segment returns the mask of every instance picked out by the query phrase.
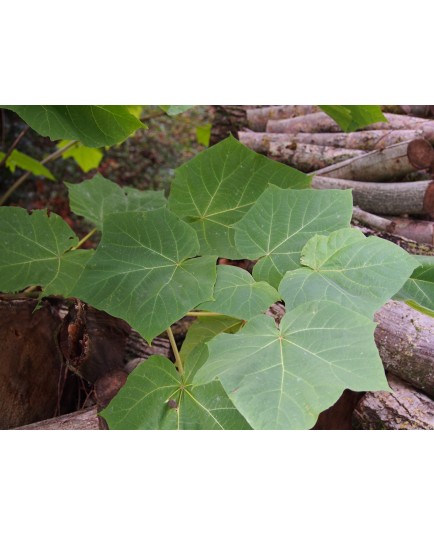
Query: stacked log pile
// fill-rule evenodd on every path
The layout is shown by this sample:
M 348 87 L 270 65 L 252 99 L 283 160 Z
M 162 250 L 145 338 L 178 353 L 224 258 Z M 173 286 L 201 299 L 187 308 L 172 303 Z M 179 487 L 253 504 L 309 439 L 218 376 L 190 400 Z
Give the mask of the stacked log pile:
M 354 203 L 353 224 L 368 234 L 376 234 L 394 241 L 413 253 L 433 254 L 434 236 L 434 131 L 434 106 L 384 106 L 383 110 L 388 122 L 375 124 L 351 133 L 344 133 L 334 121 L 317 107 L 308 105 L 274 106 L 246 109 L 247 127 L 238 132 L 238 139 L 251 149 L 312 175 L 312 187 L 319 189 L 352 189 Z M 375 335 L 377 347 L 386 369 L 391 389 L 390 393 L 367 393 L 362 398 L 345 393 L 341 401 L 321 416 L 317 428 L 408 429 L 434 429 L 434 320 L 402 303 L 390 301 L 375 315 L 378 325 Z M 347 412 L 343 418 L 343 406 Z

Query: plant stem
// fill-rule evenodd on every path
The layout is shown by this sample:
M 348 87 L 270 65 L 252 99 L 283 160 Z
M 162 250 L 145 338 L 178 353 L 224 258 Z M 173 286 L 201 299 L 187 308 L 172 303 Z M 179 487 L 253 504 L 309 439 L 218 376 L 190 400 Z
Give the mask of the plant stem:
M 71 251 L 79 249 L 97 230 L 95 227 L 93 230 L 92 230 L 79 241 L 77 245 L 71 248 Z
M 0 168 L 4 165 L 5 165 L 7 160 L 13 151 L 17 146 L 21 140 L 29 130 L 30 128 L 28 125 L 17 137 L 9 148 L 2 160 L 0 162 Z
M 207 317 L 210 317 L 225 316 L 222 314 L 214 312 L 196 311 L 188 311 L 185 316 Z
M 0 199 L 0 206 L 2 206 L 10 196 L 33 172 L 28 171 L 19 178 L 15 182 Z M 41 164 L 44 164 L 52 160 L 56 159 L 73 146 L 79 142 L 76 141 L 72 141 L 40 161 Z
M 166 331 L 168 335 L 169 339 L 175 358 L 176 365 L 178 369 L 179 374 L 182 375 L 184 374 L 184 371 L 180 355 L 173 334 L 171 327 L 169 327 Z

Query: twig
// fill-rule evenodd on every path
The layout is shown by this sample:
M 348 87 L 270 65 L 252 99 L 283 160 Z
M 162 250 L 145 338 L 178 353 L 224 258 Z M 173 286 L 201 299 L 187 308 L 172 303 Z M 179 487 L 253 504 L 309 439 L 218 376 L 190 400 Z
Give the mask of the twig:
M 28 125 L 17 137 L 9 148 L 2 160 L 0 162 L 0 168 L 4 165 L 5 165 L 7 160 L 13 151 L 17 146 L 21 140 L 26 134 L 29 130 L 30 128 Z
M 33 172 L 27 171 L 29 172 L 24 173 L 21 177 L 17 179 L 7 191 L 0 199 L 0 205 L 1 207 L 12 194 Z M 55 159 L 56 159 L 73 146 L 79 142 L 76 141 L 72 141 L 68 143 L 68 144 L 49 155 L 39 163 L 44 164 Z
M 184 373 L 184 371 L 181 358 L 173 335 L 172 329 L 169 327 L 166 331 L 175 357 L 176 365 L 178 369 L 179 374 L 182 376 Z

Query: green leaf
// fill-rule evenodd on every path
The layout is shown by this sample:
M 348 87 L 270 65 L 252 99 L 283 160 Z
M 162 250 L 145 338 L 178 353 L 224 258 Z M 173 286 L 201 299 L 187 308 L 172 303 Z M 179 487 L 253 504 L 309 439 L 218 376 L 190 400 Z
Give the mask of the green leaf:
M 234 335 L 220 334 L 208 343 L 209 357 L 205 364 L 194 377 L 198 384 L 219 379 L 228 395 L 236 407 L 254 429 L 308 429 L 314 425 L 320 412 L 331 406 L 346 388 L 358 391 L 389 390 L 382 365 L 373 337 L 375 324 L 369 319 L 335 303 L 321 301 L 302 305 L 284 315 L 278 329 L 273 319 L 264 315 L 259 316 L 248 322 L 242 330 Z
M 366 238 L 363 233 L 355 229 L 344 229 L 333 232 L 328 236 L 315 236 L 308 241 L 301 253 L 301 263 L 307 267 L 287 272 L 278 288 L 285 302 L 287 310 L 306 302 L 324 299 L 335 302 L 370 317 L 391 297 L 397 292 L 410 275 L 417 264 L 413 258 L 401 248 L 392 243 L 376 237 Z
M 72 147 L 62 154 L 62 159 L 73 158 L 81 169 L 85 172 L 87 172 L 98 167 L 103 157 L 103 153 L 100 149 L 94 148 L 86 147 L 81 144 Z M 64 147 L 71 142 L 67 140 L 63 140 L 57 144 L 57 147 L 60 148 Z
M 178 168 L 169 194 L 169 208 L 180 217 L 192 225 L 198 233 L 202 254 L 214 254 L 231 259 L 242 258 L 242 255 L 235 246 L 233 225 L 240 220 L 267 187 L 269 183 L 286 188 L 304 188 L 309 186 L 311 179 L 303 173 L 251 151 L 232 137 L 225 140 L 202 152 L 190 161 Z
M 143 105 L 128 105 L 126 106 L 130 114 L 131 114 L 138 119 L 142 116 L 143 110 Z
M 394 297 L 394 299 L 404 301 L 414 308 L 431 316 L 434 315 L 434 257 L 430 256 L 414 256 L 415 261 L 420 263 L 420 267 L 416 268 L 404 285 Z
M 216 257 L 192 258 L 198 256 L 199 246 L 195 231 L 187 224 L 163 208 L 147 212 L 131 212 L 111 214 L 104 222 L 104 230 L 101 242 L 92 260 L 86 267 L 73 292 L 78 297 L 96 307 L 125 320 L 149 342 L 199 303 L 211 299 L 216 277 Z
M 220 429 L 246 429 L 251 428 L 235 408 L 218 382 L 212 382 L 205 386 L 193 386 L 182 380 L 175 367 L 165 356 L 152 356 L 133 371 L 129 376 L 125 385 L 101 414 L 106 420 L 110 429 L 145 429 L 149 430 L 156 429 L 198 429 L 207 430 Z
M 47 136 L 54 141 L 61 139 L 77 140 L 89 147 L 100 147 L 112 145 L 122 142 L 132 133 L 139 128 L 146 128 L 144 124 L 130 113 L 127 106 L 98 106 L 92 105 L 88 106 L 76 105 L 28 105 L 24 106 L 5 106 L 3 107 L 14 111 L 32 128 L 43 136 Z
M 6 167 L 13 173 L 17 167 L 26 171 L 29 171 L 33 174 L 37 176 L 42 176 L 51 180 L 55 180 L 55 178 L 48 168 L 42 164 L 38 161 L 27 155 L 17 150 L 13 150 L 11 154 L 8 158 L 6 162 Z M 4 157 L 6 154 L 0 151 L 0 162 Z
M 347 132 L 356 130 L 374 123 L 381 122 L 387 122 L 386 118 L 383 114 L 380 106 L 376 105 L 321 105 L 320 108 L 339 124 L 342 129 Z
M 90 252 L 67 251 L 72 247 L 78 244 L 78 239 L 71 229 L 61 217 L 53 213 L 48 215 L 46 211 L 38 210 L 30 214 L 24 209 L 16 207 L 0 207 L 0 249 L 3 253 L 0 257 L 0 283 L 2 292 L 14 292 L 33 285 L 41 285 L 45 290 L 44 295 L 51 293 L 68 295 L 72 283 L 80 273 L 91 256 Z
M 207 147 L 209 146 L 211 134 L 212 125 L 211 123 L 196 127 L 196 138 L 198 143 Z
M 348 227 L 352 216 L 352 196 L 350 191 L 324 190 L 283 190 L 275 186 L 270 186 L 261 196 L 256 203 L 242 219 L 234 225 L 236 246 L 243 258 L 254 260 L 259 259 L 253 270 L 253 275 L 256 280 L 264 280 L 277 288 L 283 276 L 287 271 L 299 268 L 300 253 L 306 242 L 315 234 L 325 234 L 341 228 Z
M 214 293 L 214 300 L 200 304 L 197 308 L 201 310 L 214 312 L 241 319 L 248 320 L 267 310 L 271 305 L 280 299 L 278 292 L 266 282 L 256 282 L 253 278 L 247 271 L 237 267 L 226 265 L 219 265 L 217 268 L 217 278 Z
M 160 105 L 160 107 L 167 115 L 172 116 L 178 115 L 194 107 L 194 105 Z
M 140 191 L 131 187 L 121 188 L 113 182 L 104 178 L 101 174 L 96 174 L 91 180 L 87 180 L 77 184 L 65 183 L 68 188 L 71 210 L 76 214 L 84 217 L 95 225 L 98 229 L 102 229 L 104 217 L 115 212 L 137 211 L 151 210 L 163 207 L 166 203 L 163 191 Z

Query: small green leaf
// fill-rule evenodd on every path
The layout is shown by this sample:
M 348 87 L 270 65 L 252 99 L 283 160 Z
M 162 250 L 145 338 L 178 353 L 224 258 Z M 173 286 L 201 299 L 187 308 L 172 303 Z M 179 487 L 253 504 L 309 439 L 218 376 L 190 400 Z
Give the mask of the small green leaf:
M 316 234 L 325 234 L 341 228 L 348 227 L 352 216 L 352 196 L 350 191 L 324 190 L 283 190 L 275 186 L 270 186 L 241 220 L 234 225 L 236 247 L 243 257 L 252 260 L 259 259 L 253 270 L 253 275 L 256 280 L 266 281 L 277 288 L 286 271 L 299 268 L 300 252 L 308 240 Z
M 344 229 L 333 232 L 328 236 L 315 236 L 308 241 L 301 252 L 301 263 L 307 267 L 287 272 L 279 287 L 279 291 L 284 299 L 287 310 L 306 302 L 324 299 L 338 303 L 353 310 L 371 317 L 388 299 L 394 295 L 411 274 L 417 264 L 413 258 L 401 248 L 392 243 L 376 237 L 366 238 L 363 233 L 355 229 Z
M 317 301 L 302 305 L 285 314 L 278 329 L 272 318 L 262 315 L 250 320 L 242 330 L 233 335 L 220 334 L 208 343 L 209 358 L 194 378 L 196 384 L 209 382 L 218 378 L 235 406 L 254 429 L 307 429 L 314 425 L 320 412 L 331 406 L 346 388 L 358 391 L 389 390 L 381 361 L 373 337 L 375 325 L 370 319 L 334 303 Z
M 110 214 L 104 222 L 104 230 L 101 242 L 91 261 L 87 266 L 73 291 L 76 296 L 96 307 L 125 320 L 149 342 L 176 321 L 201 302 L 211 299 L 216 277 L 216 258 L 211 256 L 195 258 L 200 250 L 195 231 L 187 224 L 180 220 L 166 209 L 163 208 L 147 212 L 130 212 Z
M 208 123 L 210 124 L 207 124 L 196 127 L 196 138 L 198 143 L 207 147 L 209 146 L 211 134 L 212 124 Z
M 71 210 L 76 214 L 84 217 L 95 225 L 98 229 L 102 229 L 103 221 L 106 216 L 115 212 L 137 211 L 150 210 L 161 208 L 166 204 L 163 191 L 142 191 L 129 187 L 121 188 L 113 182 L 104 178 L 101 174 L 96 174 L 91 180 L 87 180 L 77 184 L 65 183 L 68 188 Z
M 194 107 L 194 105 L 160 105 L 160 107 L 167 115 L 172 116 L 178 115 Z
M 77 140 L 87 147 L 100 147 L 112 145 L 122 142 L 132 133 L 139 128 L 146 128 L 144 124 L 130 113 L 127 106 L 111 106 L 91 105 L 87 106 L 77 105 L 27 105 L 23 106 L 3 106 L 6 108 L 15 111 L 27 124 L 41 135 L 50 137 L 54 141 L 61 139 Z
M 202 254 L 214 254 L 231 259 L 244 258 L 235 246 L 233 225 L 241 219 L 270 183 L 287 188 L 308 188 L 312 180 L 303 173 L 251 151 L 232 137 L 229 138 L 200 153 L 190 161 L 178 168 L 169 194 L 169 208 L 180 217 L 192 225 L 198 233 Z
M 420 263 L 420 267 L 416 268 L 404 285 L 394 297 L 394 299 L 404 301 L 414 308 L 429 315 L 434 315 L 434 257 L 430 256 L 413 256 L 414 260 Z
M 130 114 L 131 114 L 138 119 L 142 116 L 143 110 L 143 105 L 128 105 L 126 106 Z
M 38 210 L 30 214 L 24 209 L 16 207 L 0 207 L 0 249 L 3 253 L 0 257 L 0 270 L 1 292 L 14 292 L 32 285 L 41 285 L 45 290 L 44 294 L 54 293 L 67 295 L 71 287 L 71 283 L 78 276 L 91 255 L 87 252 L 67 251 L 78 243 L 78 239 L 71 229 L 61 217 L 55 214 L 48 215 L 46 211 Z
M 27 155 L 17 150 L 13 150 L 11 154 L 6 161 L 6 167 L 13 173 L 17 167 L 26 171 L 30 171 L 31 173 L 37 176 L 42 176 L 51 180 L 55 180 L 55 178 L 48 168 L 42 164 L 38 161 Z M 4 157 L 6 154 L 0 151 L 0 162 Z
M 339 124 L 342 129 L 347 132 L 356 130 L 374 123 L 381 122 L 387 122 L 386 118 L 383 114 L 380 106 L 376 105 L 321 105 L 320 108 Z
M 271 305 L 280 299 L 278 292 L 266 282 L 256 282 L 250 274 L 245 270 L 234 266 L 222 265 L 217 267 L 217 278 L 214 293 L 214 300 L 200 304 L 197 308 L 205 311 L 209 311 L 218 313 L 241 319 L 248 320 L 267 310 Z
M 87 172 L 98 167 L 103 157 L 103 153 L 100 149 L 94 148 L 86 147 L 81 144 L 76 144 L 78 145 L 72 147 L 62 154 L 62 159 L 73 158 L 81 169 L 85 172 Z M 65 140 L 61 140 L 57 145 L 58 149 L 64 147 L 71 141 Z

